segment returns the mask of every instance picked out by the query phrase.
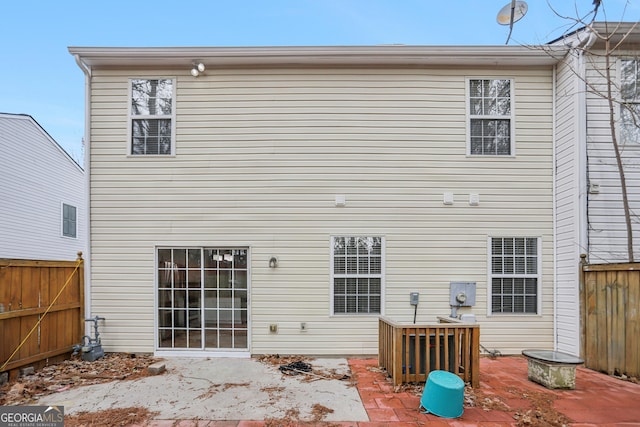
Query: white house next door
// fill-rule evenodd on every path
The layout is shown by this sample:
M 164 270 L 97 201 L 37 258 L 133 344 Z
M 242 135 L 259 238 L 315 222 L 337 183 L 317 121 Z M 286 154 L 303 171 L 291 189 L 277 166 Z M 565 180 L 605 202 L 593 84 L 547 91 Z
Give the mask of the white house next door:
M 157 350 L 248 351 L 248 338 L 249 290 L 247 262 L 248 249 L 242 248 L 159 248 L 157 252 L 157 326 Z

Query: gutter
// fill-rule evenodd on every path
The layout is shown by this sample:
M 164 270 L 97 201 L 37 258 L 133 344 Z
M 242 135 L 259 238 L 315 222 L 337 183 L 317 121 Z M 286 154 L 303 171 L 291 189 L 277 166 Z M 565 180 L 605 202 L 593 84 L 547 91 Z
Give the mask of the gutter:
M 84 281 L 85 285 L 84 296 L 84 319 L 91 317 L 91 252 L 91 223 L 90 218 L 91 214 L 90 201 L 90 181 L 91 172 L 90 165 L 91 143 L 90 136 L 91 112 L 90 108 L 92 71 L 90 67 L 84 63 L 78 54 L 74 54 L 75 61 L 83 72 L 85 76 L 85 107 L 84 140 L 84 159 L 85 181 L 85 246 L 86 254 L 84 254 L 84 272 L 85 276 Z M 89 326 L 85 323 L 87 330 L 87 334 Z

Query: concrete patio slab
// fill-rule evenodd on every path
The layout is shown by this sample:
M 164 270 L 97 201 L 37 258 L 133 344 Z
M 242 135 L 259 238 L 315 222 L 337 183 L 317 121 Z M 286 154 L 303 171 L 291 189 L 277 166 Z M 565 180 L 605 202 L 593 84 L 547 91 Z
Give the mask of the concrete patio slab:
M 294 409 L 299 421 L 311 421 L 318 418 L 314 413 L 314 408 L 326 408 L 322 420 L 327 421 L 368 421 L 368 416 L 356 388 L 350 380 L 326 379 L 321 376 L 285 375 L 276 366 L 263 363 L 255 359 L 229 358 L 196 359 L 192 358 L 170 358 L 164 361 L 167 371 L 161 374 L 128 381 L 118 381 L 75 388 L 43 397 L 37 403 L 41 405 L 64 405 L 65 414 L 72 415 L 82 411 L 93 412 L 111 408 L 142 407 L 158 412 L 156 420 L 261 420 L 286 417 Z M 309 360 L 315 372 L 333 372 L 333 377 L 351 374 L 346 358 Z

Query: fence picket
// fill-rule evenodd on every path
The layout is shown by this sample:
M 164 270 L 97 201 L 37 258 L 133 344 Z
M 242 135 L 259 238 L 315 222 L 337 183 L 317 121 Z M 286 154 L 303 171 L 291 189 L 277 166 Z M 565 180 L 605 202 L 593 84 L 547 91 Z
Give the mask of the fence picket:
M 0 303 L 4 309 L 0 313 L 0 365 L 2 371 L 11 371 L 21 367 L 70 352 L 73 345 L 80 342 L 84 328 L 84 302 L 83 298 L 84 272 L 82 259 L 80 253 L 77 261 L 47 261 L 0 259 Z M 63 290 L 55 301 L 56 295 Z
M 640 263 L 626 263 L 622 264 L 604 264 L 582 265 L 581 302 L 583 355 L 586 367 L 611 374 L 623 374 L 633 377 L 640 377 L 640 341 L 638 337 L 640 333 Z

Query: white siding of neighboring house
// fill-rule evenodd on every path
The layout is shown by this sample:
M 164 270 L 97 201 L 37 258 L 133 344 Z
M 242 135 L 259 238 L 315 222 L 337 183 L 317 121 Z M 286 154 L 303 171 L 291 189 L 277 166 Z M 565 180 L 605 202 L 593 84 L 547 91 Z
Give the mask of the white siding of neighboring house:
M 84 172 L 64 151 L 30 116 L 24 115 L 0 114 L 0 178 L 0 258 L 47 260 L 76 260 L 78 252 L 84 250 L 86 236 L 84 220 L 85 210 L 85 183 Z M 77 207 L 77 238 L 62 237 L 62 203 L 70 204 Z
M 399 321 L 413 321 L 409 292 L 420 291 L 417 322 L 435 321 L 437 315 L 449 315 L 449 281 L 477 281 L 477 305 L 459 312 L 474 312 L 481 325 L 481 344 L 508 354 L 528 347 L 553 348 L 552 69 L 334 69 L 330 68 L 264 69 L 213 69 L 195 80 L 181 69 L 138 72 L 93 69 L 91 107 L 91 202 L 92 233 L 91 312 L 107 317 L 101 336 L 107 351 L 154 351 L 154 259 L 156 246 L 249 246 L 251 265 L 251 352 L 255 354 L 376 354 L 377 344 L 377 316 L 330 316 L 330 235 L 381 235 L 386 238 L 385 315 Z M 542 314 L 538 316 L 487 316 L 487 237 L 492 236 L 533 236 L 542 238 Z M 466 156 L 465 119 L 465 77 L 515 77 L 516 158 L 470 158 Z M 127 89 L 129 77 L 177 77 L 176 157 L 164 158 L 127 157 Z M 454 192 L 454 206 L 443 206 L 443 192 Z M 480 194 L 480 206 L 468 206 L 470 193 Z M 335 194 L 346 195 L 346 207 L 335 207 Z M 279 268 L 268 269 L 268 259 L 278 255 Z M 267 327 L 278 323 L 278 334 L 270 334 Z M 308 331 L 300 332 L 300 322 L 306 322 Z
M 581 157 L 579 139 L 581 133 L 579 117 L 581 110 L 583 87 L 582 81 L 578 78 L 579 68 L 579 60 L 573 56 L 569 56 L 557 66 L 556 93 L 556 239 L 556 276 L 556 339 L 557 350 L 579 355 L 579 333 L 580 329 L 579 304 L 579 257 L 587 248 L 580 248 L 580 233 L 581 219 L 580 209 L 582 197 L 586 197 L 585 189 L 581 188 L 580 171 Z
M 589 262 L 595 264 L 617 262 L 628 262 L 628 255 L 625 222 L 620 181 L 613 148 L 609 123 L 608 101 L 590 91 L 587 98 L 588 144 L 588 174 L 590 182 L 600 186 L 599 194 L 589 194 L 588 202 L 589 238 Z M 630 206 L 631 211 L 637 213 L 632 218 L 634 233 L 635 260 L 640 259 L 640 223 L 636 215 L 640 210 L 640 145 L 633 146 L 623 146 L 623 160 Z M 603 76 L 604 58 L 599 55 L 591 55 L 587 61 L 588 79 L 600 93 L 606 94 L 606 80 Z M 612 78 L 617 80 L 618 61 L 612 57 Z M 614 90 L 614 97 L 618 94 Z

